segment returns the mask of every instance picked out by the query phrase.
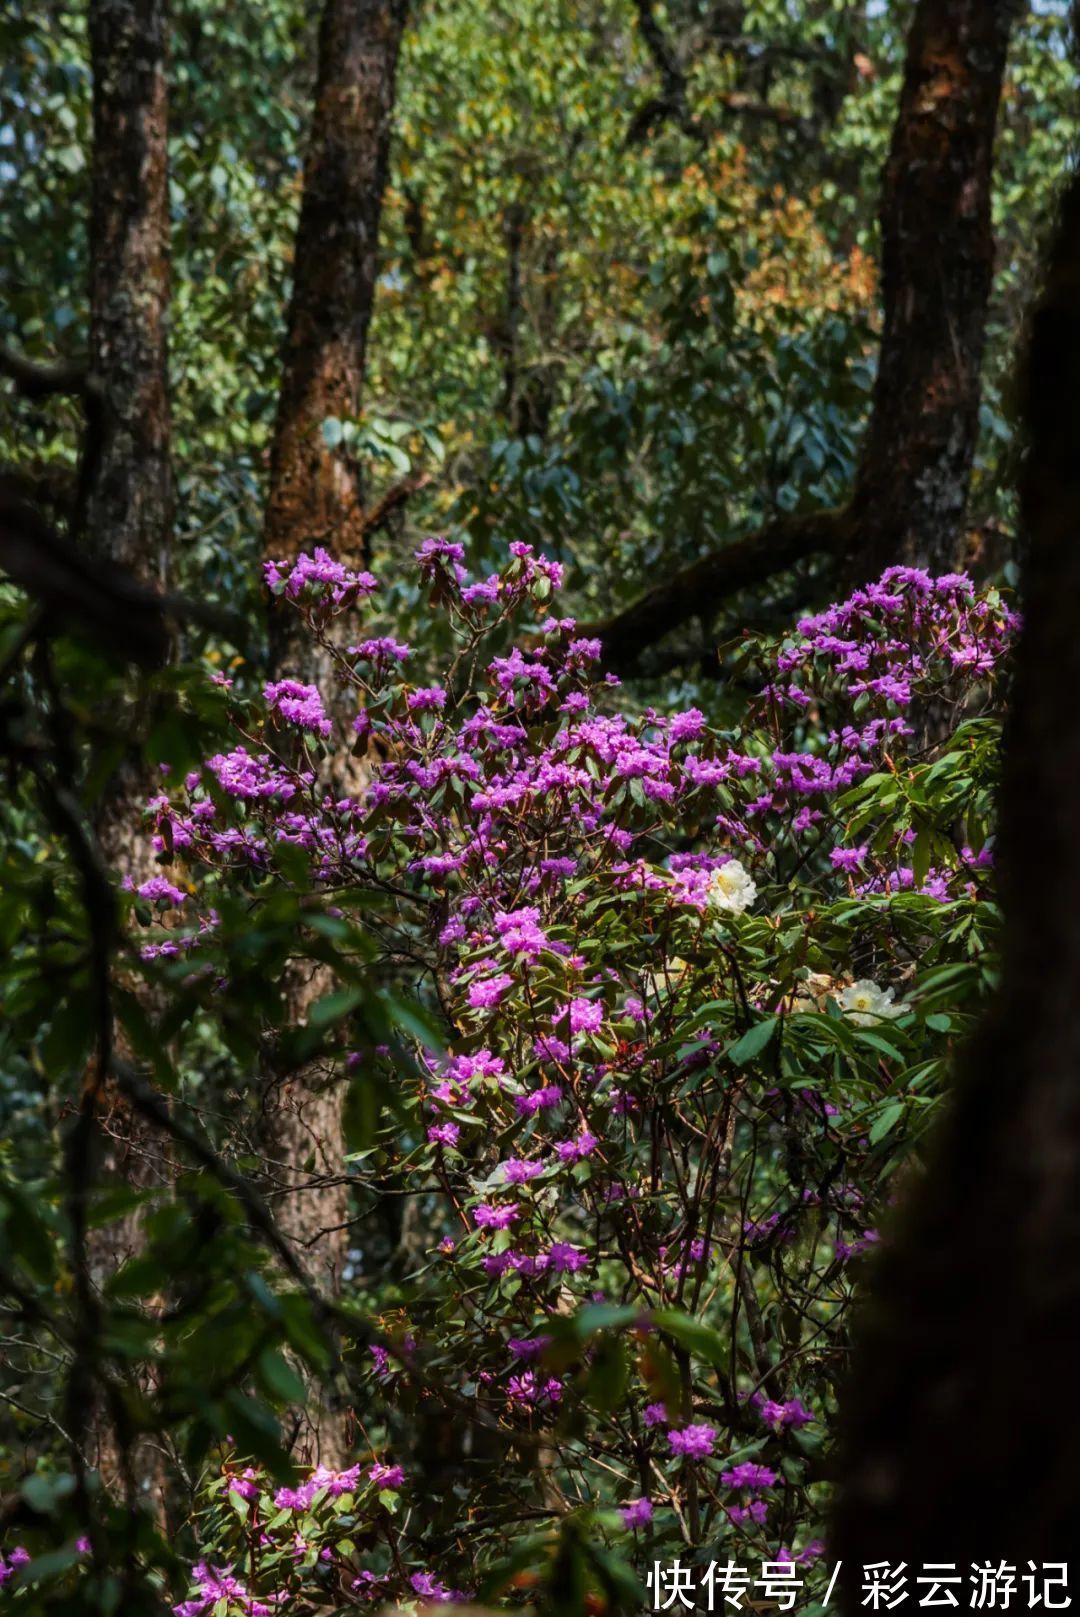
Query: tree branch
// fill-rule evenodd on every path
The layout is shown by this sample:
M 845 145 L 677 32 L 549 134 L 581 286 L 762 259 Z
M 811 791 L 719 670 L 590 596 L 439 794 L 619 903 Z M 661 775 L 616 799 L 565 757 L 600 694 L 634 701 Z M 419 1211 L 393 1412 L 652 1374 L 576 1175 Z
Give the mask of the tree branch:
M 241 649 L 250 637 L 243 616 L 170 592 L 160 592 L 142 582 L 125 569 L 102 559 L 93 560 L 55 531 L 25 495 L 17 476 L 0 477 L 0 571 L 35 598 L 52 618 L 91 635 L 105 647 L 147 668 L 160 667 L 165 663 L 173 639 L 169 619 L 192 622 L 224 634 Z
M 26 398 L 34 400 L 53 395 L 83 396 L 90 378 L 85 360 L 61 361 L 47 363 L 32 361 L 0 343 L 0 372 L 14 381 L 18 392 Z
M 724 599 L 739 590 L 762 583 L 771 576 L 813 555 L 842 553 L 851 539 L 854 526 L 850 507 L 780 518 L 761 530 L 696 561 L 607 621 L 582 632 L 599 635 L 604 645 L 604 664 L 614 672 L 631 673 L 643 647 L 653 644 L 671 630 L 695 615 L 708 616 Z
M 706 144 L 715 134 L 715 128 L 698 117 L 690 108 L 687 76 L 674 45 L 666 35 L 657 18 L 652 0 L 634 0 L 642 38 L 662 81 L 662 93 L 646 102 L 632 119 L 626 138 L 627 145 L 637 145 L 667 119 L 672 119 L 684 133 Z M 813 122 L 787 107 L 776 106 L 736 90 L 719 98 L 720 104 L 730 111 L 758 121 L 770 122 L 811 139 L 816 132 Z
M 635 0 L 635 7 L 643 40 L 662 79 L 665 97 L 673 104 L 686 104 L 686 76 L 674 47 L 667 38 L 656 16 L 652 0 Z
M 363 515 L 360 526 L 360 532 L 365 541 L 382 528 L 396 511 L 406 504 L 411 497 L 429 484 L 434 479 L 431 472 L 419 472 L 403 478 L 393 485 L 370 510 Z

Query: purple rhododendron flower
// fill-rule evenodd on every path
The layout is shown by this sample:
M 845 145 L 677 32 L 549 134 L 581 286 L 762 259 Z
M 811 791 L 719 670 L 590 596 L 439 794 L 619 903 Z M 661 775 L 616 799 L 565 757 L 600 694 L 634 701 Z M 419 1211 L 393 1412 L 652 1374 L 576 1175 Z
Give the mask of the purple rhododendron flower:
M 474 1221 L 480 1227 L 502 1230 L 508 1228 L 519 1216 L 519 1204 L 515 1202 L 500 1206 L 481 1204 L 474 1211 Z
M 575 998 L 570 1003 L 569 1014 L 571 1031 L 575 1033 L 586 1031 L 598 1031 L 603 1022 L 604 1010 L 602 1003 L 590 1001 L 583 998 Z
M 681 1429 L 668 1431 L 668 1440 L 673 1453 L 682 1455 L 695 1459 L 704 1459 L 712 1454 L 717 1435 L 715 1428 L 705 1423 L 696 1423 Z
M 188 896 L 184 891 L 168 881 L 165 877 L 160 875 L 151 878 L 140 884 L 136 890 L 139 897 L 152 901 L 160 901 L 175 906 L 185 903 Z
M 750 1462 L 745 1462 L 721 1474 L 721 1481 L 728 1486 L 753 1490 L 773 1487 L 777 1480 L 777 1474 L 767 1467 Z
M 284 679 L 275 683 L 268 683 L 264 688 L 263 694 L 269 708 L 280 713 L 282 717 L 304 729 L 312 730 L 325 737 L 331 733 L 332 724 L 324 709 L 321 695 L 317 687 L 301 683 L 291 679 Z
M 446 691 L 439 687 L 430 687 L 417 690 L 408 694 L 407 699 L 407 706 L 410 711 L 440 711 L 445 705 L 447 697 Z
M 468 993 L 468 1001 L 473 1008 L 488 1009 L 498 1005 L 507 988 L 512 985 L 513 979 L 504 972 L 471 984 Z
M 230 1476 L 228 1486 L 229 1491 L 249 1501 L 259 1498 L 260 1494 L 260 1488 L 254 1471 L 249 1467 L 239 1476 Z
M 546 1348 L 550 1345 L 552 1337 L 544 1335 L 529 1339 L 510 1338 L 507 1344 L 508 1349 L 513 1357 L 527 1360 L 541 1357 Z
M 787 1428 L 798 1429 L 814 1421 L 815 1416 L 796 1398 L 782 1403 L 766 1400 L 761 1403 L 759 1412 L 764 1422 L 776 1429 Z
M 501 1165 L 503 1176 L 508 1183 L 515 1184 L 523 1184 L 544 1172 L 544 1163 L 537 1161 L 532 1161 L 515 1158 L 508 1158 Z
M 551 1268 L 557 1272 L 566 1272 L 573 1273 L 588 1267 L 590 1261 L 588 1255 L 568 1243 L 556 1242 L 551 1246 L 547 1255 Z

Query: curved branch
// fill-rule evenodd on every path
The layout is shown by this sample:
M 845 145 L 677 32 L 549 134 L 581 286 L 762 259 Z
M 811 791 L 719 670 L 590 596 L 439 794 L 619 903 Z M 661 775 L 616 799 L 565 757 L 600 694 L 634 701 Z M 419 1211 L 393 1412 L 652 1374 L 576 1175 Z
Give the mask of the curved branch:
M 195 623 L 227 636 L 239 647 L 246 646 L 249 636 L 243 616 L 227 609 L 207 605 L 174 592 L 160 592 L 123 567 L 102 559 L 93 559 L 56 531 L 30 500 L 15 475 L 0 475 L 0 576 L 8 578 L 30 594 L 56 622 L 90 635 L 106 649 L 150 669 L 166 663 L 173 637 L 172 620 Z
M 843 553 L 852 538 L 854 521 L 850 507 L 780 518 L 757 532 L 695 562 L 603 624 L 586 631 L 599 636 L 603 644 L 605 666 L 617 673 L 632 671 L 642 648 L 656 642 L 670 630 L 696 615 L 709 615 L 724 599 L 739 590 L 755 585 L 811 556 Z
M 86 360 L 47 362 L 33 361 L 0 343 L 0 373 L 14 381 L 17 391 L 23 396 L 32 400 L 54 395 L 81 396 L 87 390 L 88 370 Z
M 649 106 L 661 107 L 689 133 L 697 133 L 688 103 L 686 75 L 674 47 L 667 37 L 655 13 L 653 0 L 634 0 L 641 36 L 663 83 L 663 97 Z

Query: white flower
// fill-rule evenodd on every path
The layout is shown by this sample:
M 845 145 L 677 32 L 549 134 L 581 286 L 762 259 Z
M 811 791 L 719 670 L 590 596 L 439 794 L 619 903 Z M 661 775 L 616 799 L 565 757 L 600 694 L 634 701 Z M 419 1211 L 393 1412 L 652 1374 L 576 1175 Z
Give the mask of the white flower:
M 732 859 L 711 872 L 707 885 L 709 906 L 719 911 L 740 914 L 749 908 L 756 896 L 756 884 L 738 860 Z
M 892 1019 L 904 1013 L 905 1006 L 893 1004 L 895 989 L 883 990 L 871 980 L 860 980 L 840 990 L 835 996 L 841 1009 L 855 1025 L 865 1027 L 872 1026 L 882 1019 Z

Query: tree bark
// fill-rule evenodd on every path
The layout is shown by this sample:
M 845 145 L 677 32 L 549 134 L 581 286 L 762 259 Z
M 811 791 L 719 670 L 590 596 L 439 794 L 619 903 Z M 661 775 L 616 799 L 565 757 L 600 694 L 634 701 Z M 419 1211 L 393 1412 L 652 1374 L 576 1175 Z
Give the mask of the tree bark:
M 696 562 L 651 590 L 598 628 L 611 668 L 630 672 L 641 651 L 693 616 L 708 615 L 728 595 L 816 554 L 843 558 L 850 582 L 860 582 L 899 562 L 948 572 L 959 566 L 981 398 L 980 377 L 994 255 L 991 221 L 992 155 L 1009 38 L 1023 0 L 919 0 L 910 32 L 904 80 L 889 158 L 883 173 L 880 206 L 884 316 L 876 382 L 851 500 L 844 510 L 787 518 Z
M 868 1561 L 1004 1560 L 1026 1574 L 1028 1562 L 1066 1558 L 1075 1532 L 1073 1478 L 1080 1426 L 1075 1399 L 1055 1393 L 1071 1386 L 1080 1350 L 1080 851 L 1075 829 L 1080 803 L 1080 647 L 1074 622 L 1080 591 L 1080 181 L 1072 181 L 1044 295 L 1033 321 L 1026 389 L 1027 457 L 1021 501 L 1029 553 L 1023 578 L 1024 621 L 1006 743 L 998 860 L 1005 922 L 1002 986 L 995 1006 L 961 1063 L 955 1097 L 929 1169 L 872 1273 L 849 1387 L 843 1400 L 842 1486 L 831 1549 L 851 1573 L 846 1607 L 862 1610 L 859 1572 Z
M 1021 11 L 1021 0 L 920 0 L 911 28 L 900 104 L 882 184 L 881 222 L 884 329 L 870 419 L 860 467 L 856 497 L 863 533 L 854 564 L 864 577 L 876 576 L 886 566 L 897 562 L 951 572 L 959 565 L 981 398 L 981 370 L 994 261 L 991 212 L 993 149 L 1010 33 Z
M 407 14 L 407 0 L 326 0 L 321 22 L 315 109 L 297 237 L 282 381 L 272 448 L 266 535 L 267 554 L 286 558 L 318 543 L 359 560 L 365 548 L 359 466 L 344 446 L 329 447 L 322 429 L 326 419 L 354 420 L 361 404 L 367 341 L 377 274 L 378 231 L 387 173 L 397 62 Z
M 167 335 L 170 276 L 167 150 L 167 78 L 168 11 L 166 0 L 92 0 L 89 17 L 93 88 L 93 146 L 91 171 L 90 372 L 100 404 L 98 427 L 84 451 L 86 542 L 97 559 L 158 590 L 167 584 L 173 523 Z M 171 1174 L 166 1140 L 134 1117 L 107 1085 L 98 1122 L 99 1176 L 104 1182 L 167 1192 Z M 136 763 L 125 761 L 98 808 L 96 830 L 109 870 L 139 883 L 157 870 L 152 845 L 139 823 L 150 785 Z M 163 1509 L 164 1476 L 160 1452 L 143 1441 L 126 1447 L 104 1410 L 96 1410 L 92 1424 L 94 1456 L 106 1488 L 148 1495 L 159 1516 Z M 91 1231 L 87 1247 L 91 1278 L 100 1288 L 124 1261 L 145 1248 L 141 1212 L 134 1212 Z M 115 1038 L 120 1055 L 131 1055 L 119 1028 Z M 149 1005 L 144 984 L 132 985 Z
M 360 408 L 377 271 L 379 223 L 387 175 L 397 63 L 408 10 L 407 0 L 326 0 L 320 28 L 315 110 L 298 228 L 282 382 L 272 449 L 265 540 L 266 556 L 286 559 L 319 544 L 357 564 L 363 561 L 371 522 L 364 514 L 359 466 L 345 445 L 330 447 L 322 429 L 328 417 L 352 422 Z M 274 1200 L 278 1224 L 315 1280 L 333 1294 L 340 1290 L 348 1245 L 343 1129 L 344 1075 L 318 1062 L 268 1082 L 264 1093 L 262 1139 L 280 1195 Z M 295 621 L 276 613 L 271 626 L 272 657 L 278 670 L 319 684 L 329 712 L 339 706 L 331 669 L 296 632 Z M 304 1457 L 340 1467 L 352 1449 L 346 1414 L 339 1407 L 317 1410 L 296 1445 Z M 303 967 L 296 961 L 282 983 L 292 1025 L 303 1024 L 313 1002 L 333 985 L 328 967 Z
M 104 389 L 104 429 L 90 494 L 88 522 L 91 541 L 100 553 L 130 569 L 145 580 L 165 581 L 173 516 L 167 353 L 167 327 L 170 281 L 167 158 L 167 93 L 166 70 L 168 15 L 166 0 L 92 0 L 89 17 L 93 86 L 90 367 Z
M 348 1251 L 348 1208 L 344 1132 L 345 1075 L 338 1064 L 314 1060 L 289 1073 L 273 1075 L 264 1085 L 259 1136 L 272 1187 L 270 1199 L 277 1226 L 310 1277 L 325 1295 L 340 1296 Z M 298 1461 L 341 1469 L 349 1463 L 353 1442 L 351 1418 L 336 1386 L 310 1387 L 308 1407 L 296 1411 L 292 1448 Z M 295 961 L 287 968 L 282 984 L 291 1026 L 303 1024 L 314 1001 L 335 987 L 333 974 L 326 965 Z

